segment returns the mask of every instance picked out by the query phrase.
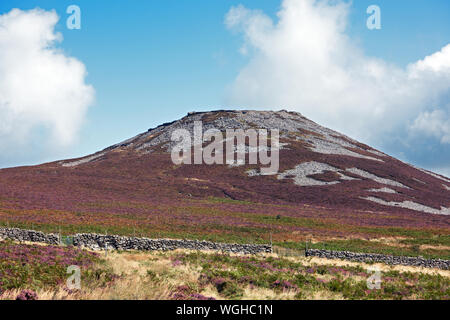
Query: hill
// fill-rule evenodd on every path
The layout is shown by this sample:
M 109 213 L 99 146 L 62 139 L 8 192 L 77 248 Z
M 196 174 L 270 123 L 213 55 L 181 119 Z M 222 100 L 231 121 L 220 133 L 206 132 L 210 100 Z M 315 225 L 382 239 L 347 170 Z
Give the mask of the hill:
M 86 157 L 43 164 L 37 166 L 0 169 L 0 224 L 64 233 L 91 232 L 178 238 L 205 239 L 217 241 L 268 242 L 271 236 L 275 243 L 293 247 L 308 239 L 334 246 L 354 246 L 375 249 L 389 241 L 396 250 L 421 245 L 423 253 L 434 254 L 439 250 L 447 255 L 450 244 L 450 179 L 446 177 L 409 165 L 344 135 L 319 125 L 298 113 L 285 111 L 221 111 L 191 113 L 179 120 L 165 124 Z M 204 130 L 215 128 L 222 132 L 228 129 L 279 129 L 279 170 L 269 175 L 261 174 L 261 165 L 241 163 L 215 164 L 174 164 L 170 154 L 176 144 L 171 138 L 173 132 L 179 128 L 193 133 L 195 121 L 201 121 Z M 246 153 L 253 153 L 247 142 Z

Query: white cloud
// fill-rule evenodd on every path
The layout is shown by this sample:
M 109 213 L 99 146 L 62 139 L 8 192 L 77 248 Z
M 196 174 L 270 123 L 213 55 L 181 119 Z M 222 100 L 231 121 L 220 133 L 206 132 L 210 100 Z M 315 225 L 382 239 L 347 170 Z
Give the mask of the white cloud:
M 38 9 L 27 11 L 15 9 L 0 16 L 0 147 L 5 152 L 15 150 L 8 150 L 13 144 L 18 143 L 26 145 L 36 132 L 43 128 L 49 131 L 52 135 L 45 135 L 46 141 L 58 146 L 66 146 L 72 143 L 76 137 L 88 107 L 94 102 L 94 91 L 93 87 L 85 83 L 86 69 L 83 63 L 72 57 L 67 56 L 57 45 L 62 39 L 62 35 L 54 30 L 59 18 L 55 11 L 46 11 Z
M 424 134 L 430 136 L 435 137 L 440 140 L 442 144 L 450 144 L 450 116 L 446 114 L 446 112 L 442 110 L 435 110 L 431 112 L 424 112 L 419 115 L 411 126 L 410 129 L 418 133 Z
M 377 146 L 388 144 L 394 136 L 396 140 L 407 140 L 427 127 L 428 132 L 440 143 L 448 142 L 450 114 L 450 43 L 440 51 L 403 69 L 379 59 L 366 56 L 346 32 L 350 4 L 339 0 L 283 0 L 276 22 L 260 11 L 250 10 L 240 5 L 230 9 L 224 21 L 228 28 L 243 34 L 243 46 L 249 57 L 249 62 L 240 72 L 231 87 L 228 96 L 230 104 L 255 108 L 286 108 L 293 109 L 322 124 L 341 131 Z
M 441 72 L 448 73 L 450 70 L 450 45 L 445 47 L 439 52 L 437 52 L 416 63 L 416 68 L 421 71 L 430 71 L 438 73 L 443 73 Z

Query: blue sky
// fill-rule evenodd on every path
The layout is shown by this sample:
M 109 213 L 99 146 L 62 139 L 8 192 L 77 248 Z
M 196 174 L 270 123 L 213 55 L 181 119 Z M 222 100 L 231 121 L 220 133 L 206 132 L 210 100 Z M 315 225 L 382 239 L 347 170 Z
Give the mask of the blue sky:
M 65 55 L 74 57 L 83 63 L 88 73 L 85 81 L 95 89 L 95 102 L 88 109 L 75 141 L 63 147 L 44 146 L 39 139 L 47 134 L 36 128 L 27 148 L 28 152 L 18 152 L 4 148 L 0 160 L 0 167 L 37 163 L 88 154 L 135 135 L 159 124 L 179 118 L 188 112 L 212 109 L 247 107 L 236 104 L 241 100 L 229 97 L 229 92 L 237 77 L 252 59 L 252 55 L 242 55 L 239 51 L 243 44 L 243 33 L 231 30 L 223 23 L 230 8 L 241 4 L 249 9 L 258 9 L 276 22 L 281 2 L 272 0 L 236 1 L 217 0 L 167 1 L 111 1 L 88 0 L 70 1 L 60 0 L 36 1 L 2 0 L 0 4 L 0 14 L 8 13 L 13 8 L 28 10 L 38 7 L 48 11 L 54 9 L 60 18 L 55 30 L 61 32 L 64 40 L 57 46 L 63 50 Z M 363 51 L 366 56 L 375 57 L 402 68 L 440 50 L 450 42 L 450 2 L 446 0 L 414 1 L 399 0 L 357 0 L 350 6 L 347 34 Z M 434 143 L 438 157 L 445 157 L 441 162 L 426 157 L 429 152 L 416 151 L 409 153 L 407 148 L 396 150 L 397 137 L 391 135 L 392 141 L 367 138 L 370 134 L 357 137 L 403 159 L 432 169 L 445 167 L 445 163 L 441 163 L 449 153 L 441 151 L 449 148 L 449 144 Z M 372 3 L 382 8 L 382 30 L 368 30 L 366 26 L 366 9 Z M 81 9 L 82 30 L 67 30 L 66 25 L 66 7 L 76 3 Z M 424 149 L 430 144 L 426 141 L 420 140 Z M 341 125 L 333 128 L 346 131 Z M 300 105 L 294 110 L 301 111 Z M 285 107 L 276 105 L 274 109 Z M 332 121 L 323 124 L 333 125 Z

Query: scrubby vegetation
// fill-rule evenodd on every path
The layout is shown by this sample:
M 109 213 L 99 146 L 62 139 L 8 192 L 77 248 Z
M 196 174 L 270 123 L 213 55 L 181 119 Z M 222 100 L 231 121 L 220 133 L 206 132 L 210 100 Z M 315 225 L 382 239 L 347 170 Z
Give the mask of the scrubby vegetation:
M 324 265 L 307 263 L 304 259 L 295 260 L 276 257 L 234 257 L 223 254 L 190 253 L 192 254 L 180 254 L 172 258 L 182 263 L 201 266 L 201 272 L 199 280 L 200 285 L 206 286 L 211 285 L 215 287 L 220 297 L 234 299 L 243 297 L 245 290 L 249 291 L 256 290 L 270 292 L 274 295 L 287 295 L 295 299 L 304 299 L 315 297 L 319 294 L 329 297 L 348 299 L 450 299 L 450 282 L 448 278 L 437 275 L 430 275 L 410 272 L 388 271 L 384 274 L 380 290 L 369 290 L 367 286 L 367 280 L 372 274 L 359 265 L 338 267 L 331 265 Z
M 98 254 L 77 249 L 72 247 L 45 246 L 33 244 L 19 244 L 8 241 L 4 241 L 0 243 L 0 293 L 14 289 L 19 290 L 30 290 L 21 292 L 18 296 L 24 300 L 31 299 L 33 296 L 32 292 L 41 289 L 55 289 L 65 285 L 66 279 L 68 278 L 67 267 L 74 265 L 80 267 L 81 272 L 85 285 L 94 282 L 98 285 L 103 281 L 105 283 L 113 278 L 106 268 L 102 268 L 102 264 Z
M 7 299 L 108 299 L 171 299 L 196 300 L 221 299 L 450 299 L 450 271 L 423 269 L 411 267 L 396 267 L 377 264 L 381 272 L 381 288 L 370 290 L 367 286 L 367 280 L 372 274 L 367 265 L 353 262 L 333 261 L 316 258 L 294 257 L 282 257 L 274 255 L 249 256 L 180 250 L 172 252 L 113 252 L 97 254 L 68 247 L 60 247 L 16 244 L 9 242 L 1 242 L 0 269 L 3 293 L 0 298 Z M 65 287 L 66 269 L 69 264 L 81 265 L 82 275 L 82 286 L 80 290 L 69 290 Z

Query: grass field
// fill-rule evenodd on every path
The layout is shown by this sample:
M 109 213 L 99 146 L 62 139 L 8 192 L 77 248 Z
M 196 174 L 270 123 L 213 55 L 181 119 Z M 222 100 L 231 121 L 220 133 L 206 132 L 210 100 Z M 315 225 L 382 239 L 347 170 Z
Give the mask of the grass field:
M 444 221 L 428 226 L 418 219 L 409 218 L 403 222 L 404 217 L 389 214 L 360 212 L 353 213 L 345 212 L 339 215 L 320 208 L 252 203 L 219 198 L 211 198 L 207 200 L 192 200 L 183 205 L 165 205 L 151 206 L 145 203 L 121 202 L 79 204 L 79 211 L 15 209 L 0 207 L 0 226 L 16 227 L 66 235 L 81 233 L 111 234 L 155 238 L 207 240 L 218 242 L 257 243 L 270 243 L 271 237 L 274 245 L 303 251 L 307 242 L 311 241 L 311 248 L 347 251 L 379 253 L 396 255 L 419 256 L 430 258 L 450 259 L 450 235 Z
M 71 247 L 59 247 L 1 242 L 0 271 L 2 282 L 0 287 L 2 291 L 1 299 L 14 299 L 27 289 L 36 294 L 38 299 L 185 299 L 191 300 L 214 299 L 397 299 L 450 299 L 450 271 L 378 264 L 374 265 L 308 257 L 281 257 L 276 254 L 253 256 L 179 250 L 171 252 L 114 252 L 98 254 L 78 250 Z M 80 290 L 69 290 L 65 287 L 66 267 L 72 264 L 80 265 L 82 273 Z M 367 268 L 377 266 L 381 272 L 381 288 L 369 290 L 367 286 L 367 279 L 373 274 Z

